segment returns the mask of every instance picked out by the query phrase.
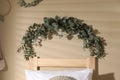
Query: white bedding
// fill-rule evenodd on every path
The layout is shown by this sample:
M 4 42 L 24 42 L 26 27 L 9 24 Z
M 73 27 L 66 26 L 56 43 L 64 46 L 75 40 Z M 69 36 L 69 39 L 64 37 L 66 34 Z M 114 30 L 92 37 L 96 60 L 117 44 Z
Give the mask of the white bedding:
M 56 71 L 44 71 L 46 70 L 42 71 L 44 70 L 37 71 L 29 70 L 25 70 L 26 78 L 26 80 L 51 80 L 51 78 L 53 78 L 57 76 L 64 76 L 74 78 L 74 80 L 92 80 L 92 78 L 93 70 L 91 69 L 85 69 L 83 70 L 70 70 Z M 59 80 L 63 80 L 65 79 L 61 79 Z M 70 80 L 72 80 L 71 78 Z

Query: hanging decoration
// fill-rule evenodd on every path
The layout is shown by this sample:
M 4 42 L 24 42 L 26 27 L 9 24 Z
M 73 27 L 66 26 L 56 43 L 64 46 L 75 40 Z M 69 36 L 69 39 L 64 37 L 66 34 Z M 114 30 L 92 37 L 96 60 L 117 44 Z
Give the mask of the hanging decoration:
M 42 1 L 44 0 L 33 0 L 32 2 L 28 3 L 27 3 L 23 0 L 19 0 L 18 3 L 21 7 L 26 7 L 24 8 L 36 6 L 37 5 Z
M 4 22 L 4 17 L 8 15 L 10 13 L 12 6 L 11 8 L 11 4 L 9 0 L 4 0 L 9 4 L 9 8 L 6 8 L 9 10 L 6 12 L 2 11 L 2 13 L 0 13 L 0 21 L 3 22 Z M 5 9 L 6 5 L 3 7 L 1 8 Z M 5 4 L 1 2 L 0 2 L 1 4 Z
M 59 36 L 60 38 L 64 36 L 66 36 L 68 40 L 70 40 L 75 36 L 73 35 L 77 35 L 78 37 L 78 39 L 82 39 L 83 41 L 83 47 L 89 49 L 90 53 L 90 56 L 94 56 L 98 58 L 101 58 L 106 56 L 105 49 L 104 45 L 105 46 L 106 45 L 105 40 L 101 37 L 97 35 L 98 33 L 98 31 L 93 29 L 93 27 L 92 26 L 87 24 L 82 20 L 72 17 L 62 17 L 62 18 L 58 16 L 54 17 L 56 18 L 48 17 L 44 17 L 44 23 L 40 24 L 35 23 L 28 28 L 24 36 L 23 36 L 21 45 L 18 49 L 18 53 L 19 52 L 22 50 L 23 50 L 24 56 L 26 60 L 29 60 L 30 56 L 31 57 L 37 56 L 34 50 L 33 44 L 34 45 L 38 46 L 36 45 L 42 46 L 42 40 L 45 39 L 45 40 L 47 39 L 51 40 L 53 37 L 53 35 Z M 65 34 L 62 34 L 58 31 L 60 31 Z

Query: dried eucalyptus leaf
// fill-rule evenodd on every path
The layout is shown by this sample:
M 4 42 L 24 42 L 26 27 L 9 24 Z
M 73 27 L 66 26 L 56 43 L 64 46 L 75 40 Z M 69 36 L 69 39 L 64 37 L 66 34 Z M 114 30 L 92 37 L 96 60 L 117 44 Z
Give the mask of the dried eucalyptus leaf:
M 70 40 L 74 37 L 71 35 L 67 35 L 67 39 Z

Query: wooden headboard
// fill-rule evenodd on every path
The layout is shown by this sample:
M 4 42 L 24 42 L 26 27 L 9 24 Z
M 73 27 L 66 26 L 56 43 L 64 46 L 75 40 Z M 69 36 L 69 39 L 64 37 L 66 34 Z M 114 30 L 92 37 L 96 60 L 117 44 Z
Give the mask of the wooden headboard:
M 43 59 L 35 57 L 33 59 L 32 57 L 29 61 L 29 69 L 32 70 L 38 70 L 39 67 L 50 67 L 65 68 L 82 68 L 93 69 L 94 70 L 93 75 L 93 79 L 91 80 L 97 80 L 98 74 L 98 61 L 95 57 L 91 57 L 83 59 Z

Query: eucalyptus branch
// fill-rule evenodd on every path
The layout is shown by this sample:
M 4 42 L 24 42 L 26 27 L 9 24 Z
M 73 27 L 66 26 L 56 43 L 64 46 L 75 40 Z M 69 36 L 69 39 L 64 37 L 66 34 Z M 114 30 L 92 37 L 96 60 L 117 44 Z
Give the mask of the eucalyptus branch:
M 33 0 L 32 2 L 28 3 L 27 3 L 23 0 L 19 0 L 18 3 L 21 7 L 26 7 L 24 8 L 36 6 L 37 5 L 42 1 L 44 0 Z
M 82 20 L 72 17 L 62 17 L 62 18 L 58 16 L 54 17 L 56 18 L 46 17 L 44 17 L 44 23 L 40 24 L 34 23 L 31 27 L 30 25 L 25 34 L 25 36 L 24 34 L 22 41 L 23 39 L 22 45 L 19 49 L 18 47 L 18 51 L 19 53 L 22 49 L 24 51 L 24 55 L 26 60 L 29 60 L 29 57 L 33 57 L 37 55 L 36 54 L 34 51 L 33 45 L 36 44 L 40 46 L 42 46 L 42 39 L 47 39 L 51 40 L 53 37 L 53 35 L 58 35 L 56 36 L 62 37 L 65 35 L 58 32 L 61 31 L 62 33 L 66 33 L 67 35 L 67 39 L 70 40 L 75 36 L 73 35 L 77 35 L 78 37 L 78 39 L 82 39 L 83 41 L 83 47 L 89 49 L 90 51 L 90 56 L 94 56 L 98 58 L 101 58 L 106 56 L 105 49 L 104 45 L 105 46 L 106 45 L 105 41 L 102 37 L 98 36 L 97 35 L 98 32 L 95 32 L 99 30 L 94 30 L 93 27 L 87 24 Z

